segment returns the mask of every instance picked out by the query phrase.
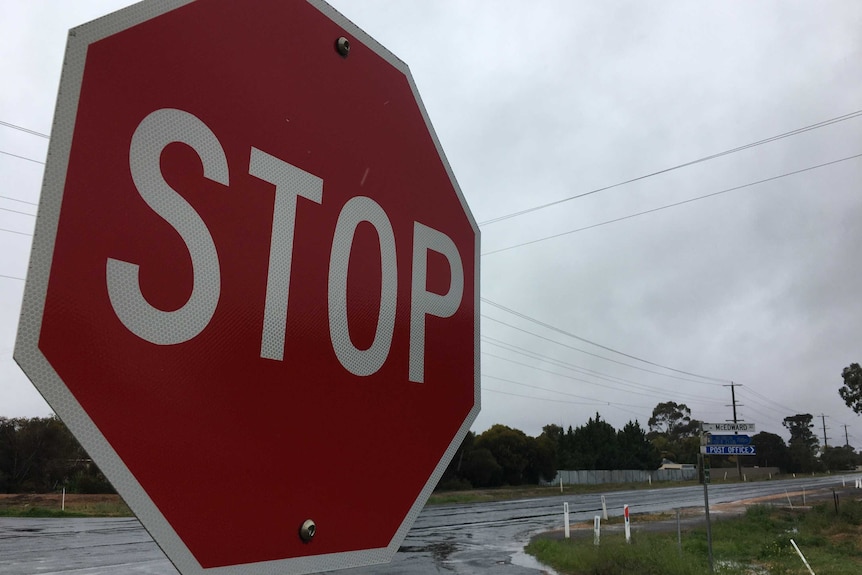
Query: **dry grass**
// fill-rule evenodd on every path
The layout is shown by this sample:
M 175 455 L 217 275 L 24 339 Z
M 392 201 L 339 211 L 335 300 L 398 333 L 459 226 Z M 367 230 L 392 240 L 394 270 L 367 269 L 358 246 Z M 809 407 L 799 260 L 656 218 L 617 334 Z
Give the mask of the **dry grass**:
M 63 510 L 63 494 L 53 493 L 51 494 L 0 494 L 0 516 L 64 516 L 125 517 L 134 515 L 118 494 L 65 494 L 65 510 Z

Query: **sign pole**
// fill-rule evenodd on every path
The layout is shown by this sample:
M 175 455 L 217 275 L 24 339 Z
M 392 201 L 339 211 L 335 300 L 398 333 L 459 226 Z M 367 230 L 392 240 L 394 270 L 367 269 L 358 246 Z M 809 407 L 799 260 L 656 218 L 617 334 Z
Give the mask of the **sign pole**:
M 707 533 L 708 553 L 710 573 L 714 573 L 713 557 L 710 516 L 709 512 L 708 489 L 708 483 L 707 474 L 705 470 L 705 466 L 706 456 L 702 454 L 699 455 L 699 460 L 703 477 L 704 501 Z M 703 428 L 701 424 L 701 436 L 703 439 Z

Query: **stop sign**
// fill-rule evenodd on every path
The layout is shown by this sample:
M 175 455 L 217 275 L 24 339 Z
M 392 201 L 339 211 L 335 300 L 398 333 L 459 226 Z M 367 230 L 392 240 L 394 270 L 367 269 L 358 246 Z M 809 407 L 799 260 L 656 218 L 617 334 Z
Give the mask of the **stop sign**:
M 404 64 L 325 3 L 294 0 L 144 2 L 70 31 L 15 355 L 16 359 L 182 573 L 255 574 L 329 570 L 390 560 L 479 411 L 479 232 L 432 128 L 409 71 Z

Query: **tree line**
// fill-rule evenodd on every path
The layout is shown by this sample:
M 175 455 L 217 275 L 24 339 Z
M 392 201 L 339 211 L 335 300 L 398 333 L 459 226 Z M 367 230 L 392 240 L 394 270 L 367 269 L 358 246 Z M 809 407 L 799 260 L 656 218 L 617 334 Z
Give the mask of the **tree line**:
M 618 431 L 598 414 L 579 427 L 564 430 L 561 425 L 547 424 L 539 436 L 531 437 L 519 430 L 498 424 L 480 434 L 469 432 L 443 476 L 437 488 L 444 489 L 530 484 L 553 480 L 557 470 L 655 470 L 664 462 L 697 464 L 701 445 L 701 421 L 692 418 L 691 411 L 685 404 L 670 401 L 657 404 L 648 421 L 648 432 L 636 421 L 630 421 Z M 791 436 L 788 442 L 777 434 L 762 432 L 753 435 L 751 443 L 756 446 L 757 456 L 740 456 L 743 466 L 776 467 L 783 473 L 802 473 L 851 470 L 862 463 L 862 457 L 849 445 L 822 448 L 814 431 L 813 416 L 809 414 L 795 414 L 784 418 L 782 423 Z M 737 456 L 712 456 L 709 464 L 714 468 L 736 468 Z
M 637 421 L 627 423 L 621 430 L 617 430 L 598 414 L 580 427 L 564 429 L 561 425 L 547 424 L 539 436 L 531 437 L 521 431 L 498 423 L 479 435 L 469 431 L 437 487 L 444 489 L 530 484 L 553 480 L 559 469 L 655 469 L 660 465 L 661 456 Z
M 482 433 L 468 432 L 439 483 L 439 488 L 444 489 L 530 484 L 553 480 L 558 470 L 655 470 L 665 461 L 693 464 L 698 462 L 701 440 L 701 421 L 693 418 L 690 408 L 684 404 L 669 401 L 656 404 L 645 430 L 636 419 L 617 430 L 598 414 L 579 427 L 546 424 L 540 434 L 534 438 L 519 430 L 498 423 Z M 42 418 L 0 418 L 0 492 L 50 492 L 64 488 L 69 492 L 92 493 L 112 493 L 113 488 L 67 428 L 56 416 Z M 862 463 L 862 458 L 851 445 L 821 447 L 810 414 L 794 414 L 784 418 L 782 423 L 791 436 L 787 443 L 780 435 L 764 432 L 754 435 L 751 443 L 756 446 L 757 455 L 742 457 L 744 466 L 777 467 L 784 473 L 851 470 Z M 839 392 L 853 410 L 862 414 L 862 367 L 852 363 L 842 374 L 845 384 Z M 736 456 L 710 456 L 711 467 L 736 467 Z
M 64 424 L 56 416 L 42 418 L 12 418 L 0 417 L 0 492 L 11 493 L 27 492 L 38 493 L 54 492 L 64 488 L 69 492 L 86 493 L 114 493 L 113 488 Z
M 838 471 L 851 470 L 862 463 L 862 459 L 852 446 L 824 446 L 821 450 L 820 441 L 814 432 L 813 415 L 805 413 L 786 416 L 781 423 L 788 430 L 790 437 L 788 443 L 779 435 L 763 431 L 752 436 L 751 444 L 756 446 L 757 456 L 741 456 L 743 466 L 778 467 L 783 473 L 806 473 L 822 471 Z M 696 463 L 699 451 L 701 421 L 692 418 L 690 409 L 684 404 L 665 402 L 657 405 L 649 421 L 650 431 L 648 435 L 653 443 L 661 452 L 663 457 L 679 463 Z M 712 467 L 736 467 L 736 456 L 714 456 L 710 457 Z

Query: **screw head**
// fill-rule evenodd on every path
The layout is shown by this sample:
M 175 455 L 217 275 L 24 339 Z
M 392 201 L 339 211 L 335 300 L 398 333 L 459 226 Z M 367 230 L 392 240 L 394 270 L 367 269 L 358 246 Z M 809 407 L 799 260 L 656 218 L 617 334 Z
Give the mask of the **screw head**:
M 316 526 L 314 520 L 309 519 L 304 521 L 299 531 L 299 535 L 301 540 L 305 543 L 309 543 L 313 538 L 316 532 Z
M 347 38 L 342 36 L 337 39 L 336 44 L 336 50 L 341 56 L 345 58 L 349 55 L 350 49 L 350 43 Z

